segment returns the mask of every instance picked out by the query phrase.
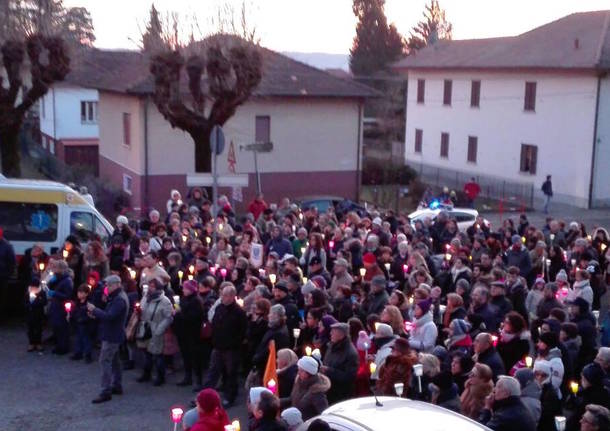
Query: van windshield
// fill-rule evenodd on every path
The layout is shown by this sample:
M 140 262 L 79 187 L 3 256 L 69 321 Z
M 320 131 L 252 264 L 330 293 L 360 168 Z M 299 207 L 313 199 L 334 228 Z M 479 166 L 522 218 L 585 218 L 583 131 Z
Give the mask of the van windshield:
M 53 242 L 57 239 L 58 208 L 56 204 L 25 203 L 13 202 L 0 202 L 0 223 L 4 230 L 4 236 L 10 241 L 47 242 Z

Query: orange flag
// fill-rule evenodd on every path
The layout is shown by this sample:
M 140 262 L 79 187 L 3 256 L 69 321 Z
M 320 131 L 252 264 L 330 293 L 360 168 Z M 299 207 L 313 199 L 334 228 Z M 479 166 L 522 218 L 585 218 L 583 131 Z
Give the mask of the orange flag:
M 276 358 L 276 349 L 274 340 L 271 340 L 268 347 L 269 353 L 267 362 L 263 378 L 263 383 L 266 388 L 270 389 L 273 393 L 277 395 L 279 386 L 277 373 Z

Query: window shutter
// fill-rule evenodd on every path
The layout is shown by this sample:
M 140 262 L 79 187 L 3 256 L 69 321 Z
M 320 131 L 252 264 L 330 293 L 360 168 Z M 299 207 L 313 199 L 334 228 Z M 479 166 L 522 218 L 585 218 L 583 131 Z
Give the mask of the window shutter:
M 446 105 L 451 105 L 452 91 L 452 81 L 450 80 L 444 80 L 444 87 L 443 104 Z
M 521 145 L 520 164 L 520 171 L 524 173 L 527 169 L 526 170 L 527 158 L 527 146 L 523 144 Z
M 129 146 L 130 146 L 130 114 L 128 113 L 123 113 L 123 125 L 124 141 L 124 145 Z
M 477 155 L 478 139 L 477 137 L 469 136 L 468 141 L 468 151 L 467 160 L 470 162 L 476 163 L 477 159 Z
M 270 142 L 270 116 L 256 116 L 255 123 L 255 141 L 259 143 L 265 143 Z
M 480 95 L 481 81 L 477 80 L 473 80 L 471 84 L 471 107 L 479 107 L 480 105 Z
M 418 79 L 417 84 L 417 103 L 424 103 L 425 99 L 425 80 L 423 79 Z
M 441 141 L 440 156 L 444 158 L 448 158 L 449 144 L 449 134 L 443 132 L 441 135 Z
M 416 153 L 421 153 L 422 151 L 423 131 L 420 129 L 416 129 L 415 132 L 415 147 L 414 149 Z
M 537 170 L 537 146 L 532 145 L 531 147 L 530 145 L 531 151 L 531 152 L 530 173 L 535 175 Z

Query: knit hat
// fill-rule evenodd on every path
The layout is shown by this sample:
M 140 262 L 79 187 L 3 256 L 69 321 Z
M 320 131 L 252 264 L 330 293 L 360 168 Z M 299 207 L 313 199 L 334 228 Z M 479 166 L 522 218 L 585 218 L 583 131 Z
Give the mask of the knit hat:
M 559 342 L 558 335 L 554 332 L 547 332 L 540 335 L 540 340 L 550 348 L 554 348 L 558 346 Z
M 289 428 L 293 429 L 303 423 L 302 414 L 298 409 L 294 407 L 290 407 L 281 412 L 281 419 L 283 419 L 289 427 Z
M 264 387 L 251 387 L 249 393 L 249 399 L 250 405 L 256 405 L 260 400 L 261 394 L 264 392 L 272 393 L 270 390 Z
M 521 368 L 516 371 L 514 376 L 519 382 L 522 389 L 526 387 L 528 383 L 534 379 L 534 374 L 531 368 Z
M 333 325 L 338 323 L 338 321 L 331 315 L 324 315 L 321 320 L 323 326 L 325 330 L 330 330 Z
M 539 277 L 538 276 L 535 280 L 535 281 L 534 285 L 541 284 L 545 285 L 544 284 L 546 283 L 544 279 L 545 278 Z
M 465 292 L 469 292 L 471 286 L 469 281 L 465 279 L 462 278 L 458 280 L 456 284 L 456 290 L 457 288 L 457 287 L 461 287 Z
M 372 224 L 375 225 L 381 226 L 382 225 L 382 221 L 380 217 L 376 217 L 372 220 Z
M 196 293 L 198 290 L 197 282 L 194 280 L 188 280 L 184 282 L 182 288 L 184 292 L 187 292 Z
M 464 335 L 469 333 L 471 329 L 472 328 L 470 323 L 462 319 L 453 319 L 451 322 L 451 327 L 454 336 Z
M 552 364 L 548 361 L 539 359 L 535 361 L 534 366 L 533 368 L 534 372 L 539 372 L 544 374 L 548 376 L 552 376 Z
M 304 356 L 298 360 L 297 364 L 298 368 L 299 368 L 305 371 L 309 374 L 312 375 L 317 375 L 319 366 L 317 361 L 313 358 L 309 356 Z
M 381 338 L 392 337 L 393 335 L 393 331 L 391 326 L 387 324 L 383 323 L 377 323 L 376 325 L 376 329 L 375 338 Z
M 221 407 L 221 400 L 219 394 L 215 390 L 210 388 L 206 388 L 200 392 L 197 396 L 197 402 L 199 406 L 204 412 L 209 413 Z
M 425 314 L 429 311 L 432 304 L 431 300 L 427 299 L 426 300 L 422 300 L 416 303 L 417 306 L 422 310 L 423 314 Z
M 547 287 L 551 289 L 553 293 L 557 293 L 558 289 L 558 285 L 556 283 L 552 282 L 548 282 L 547 284 L 546 282 L 545 288 Z
M 363 261 L 365 264 L 369 264 L 371 265 L 376 263 L 376 256 L 372 253 L 368 252 L 363 255 Z
M 604 371 L 598 363 L 591 363 L 583 367 L 582 374 L 588 382 L 594 385 L 597 385 L 602 382 L 602 380 L 605 376 Z
M 563 269 L 562 269 L 556 274 L 555 281 L 556 282 L 568 282 L 568 277 L 566 271 Z
M 521 244 L 521 237 L 519 235 L 515 234 L 511 237 L 511 241 L 513 245 L 517 244 Z
M 104 280 L 105 283 L 108 284 L 121 284 L 121 278 L 117 275 L 108 275 Z
M 127 217 L 123 215 L 119 215 L 116 220 L 116 223 L 119 224 L 128 225 L 128 221 Z
M 276 290 L 277 289 L 286 293 L 289 293 L 288 288 L 288 287 L 285 281 L 281 280 L 283 281 L 279 281 L 273 286 Z
M 317 288 L 315 284 L 310 280 L 308 280 L 301 288 L 301 293 L 304 295 L 311 294 Z
M 315 275 L 311 280 L 312 282 L 315 286 L 316 287 L 320 289 L 324 289 L 327 287 L 327 283 L 324 277 L 320 275 Z

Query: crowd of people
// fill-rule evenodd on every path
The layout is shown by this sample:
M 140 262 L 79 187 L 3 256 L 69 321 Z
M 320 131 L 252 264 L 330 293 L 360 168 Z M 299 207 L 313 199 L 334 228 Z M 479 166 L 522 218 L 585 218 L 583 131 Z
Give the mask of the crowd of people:
M 194 388 L 197 407 L 184 417 L 185 430 L 221 430 L 229 422 L 224 409 L 234 404 L 245 381 L 251 430 L 288 430 L 321 413 L 328 406 L 347 399 L 374 394 L 398 396 L 429 402 L 462 414 L 496 430 L 556 430 L 556 417 L 566 417 L 566 430 L 610 430 L 610 321 L 604 296 L 609 279 L 610 243 L 607 231 L 600 227 L 587 231 L 582 224 L 548 218 L 544 226 L 531 226 L 525 214 L 494 228 L 481 216 L 463 233 L 445 210 L 432 219 L 412 224 L 405 216 L 386 211 L 335 213 L 297 206 L 286 198 L 278 205 L 268 205 L 260 194 L 248 207 L 247 215 L 237 217 L 226 196 L 219 199 L 217 215 L 203 190 L 193 189 L 186 200 L 174 189 L 163 211 L 151 210 L 141 221 L 119 216 L 108 246 L 94 240 L 82 245 L 77 235 L 70 235 L 57 255 L 47 255 L 41 246 L 33 246 L 20 262 L 19 277 L 29 286 L 27 299 L 29 351 L 43 350 L 42 329 L 46 321 L 53 331 L 55 354 L 73 353 L 70 359 L 90 362 L 101 339 L 102 393 L 93 402 L 105 402 L 122 393 L 121 371 L 134 368 L 136 354 L 144 358 L 138 382 L 160 386 L 165 384 L 166 368 L 181 365 L 185 375 L 177 385 Z M 277 380 L 272 387 L 263 379 L 272 340 L 277 353 Z M 317 420 L 314 429 L 326 429 Z

